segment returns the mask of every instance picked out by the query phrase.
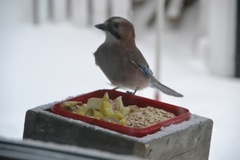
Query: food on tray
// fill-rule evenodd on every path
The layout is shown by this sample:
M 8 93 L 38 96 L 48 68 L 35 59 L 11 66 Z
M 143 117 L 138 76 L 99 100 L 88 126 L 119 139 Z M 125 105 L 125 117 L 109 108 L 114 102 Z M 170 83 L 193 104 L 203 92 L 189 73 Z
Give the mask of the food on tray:
M 165 111 L 165 110 L 160 109 L 148 106 L 144 108 L 139 108 L 139 107 L 133 112 L 132 112 L 125 116 L 125 118 L 127 122 L 127 126 L 133 127 L 136 128 L 141 128 L 152 125 L 158 122 L 161 122 L 167 120 L 171 118 L 174 118 L 175 116 L 173 113 Z
M 173 113 L 160 109 L 148 106 L 144 108 L 137 107 L 136 105 L 124 106 L 122 99 L 122 97 L 120 96 L 113 100 L 109 98 L 107 91 L 103 97 L 104 98 L 95 98 L 95 97 L 88 99 L 87 103 L 85 104 L 79 101 L 66 101 L 61 103 L 61 108 L 77 114 L 90 117 L 109 122 L 136 128 L 143 128 L 166 120 L 175 117 Z

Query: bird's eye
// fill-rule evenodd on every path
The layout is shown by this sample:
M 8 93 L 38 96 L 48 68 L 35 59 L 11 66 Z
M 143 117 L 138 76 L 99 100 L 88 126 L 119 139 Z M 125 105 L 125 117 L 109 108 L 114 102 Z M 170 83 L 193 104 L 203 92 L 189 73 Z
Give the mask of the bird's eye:
M 114 28 L 118 28 L 119 27 L 119 23 L 114 23 Z

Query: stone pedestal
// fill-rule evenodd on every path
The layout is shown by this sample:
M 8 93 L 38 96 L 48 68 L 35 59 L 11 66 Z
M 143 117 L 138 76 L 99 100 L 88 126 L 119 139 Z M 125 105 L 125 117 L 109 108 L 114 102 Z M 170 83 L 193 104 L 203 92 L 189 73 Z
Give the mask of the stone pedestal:
M 186 159 L 203 160 L 207 160 L 209 155 L 210 144 L 213 124 L 213 120 L 192 114 L 190 119 L 179 124 L 168 126 L 155 133 L 141 138 L 133 137 L 112 131 L 96 126 L 91 125 L 87 123 L 53 114 L 50 109 L 55 103 L 41 106 L 28 110 L 26 114 L 23 138 L 26 139 L 34 139 L 36 140 L 56 142 L 56 143 L 73 145 L 88 148 L 92 148 L 114 153 L 133 155 L 148 159 L 181 159 L 188 160 Z

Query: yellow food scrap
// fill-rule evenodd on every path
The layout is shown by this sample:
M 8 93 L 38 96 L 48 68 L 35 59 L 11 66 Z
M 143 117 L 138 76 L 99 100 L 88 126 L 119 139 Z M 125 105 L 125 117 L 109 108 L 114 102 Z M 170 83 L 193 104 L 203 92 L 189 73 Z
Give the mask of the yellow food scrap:
M 100 120 L 102 120 L 122 125 L 126 125 L 127 121 L 125 117 L 127 115 L 132 111 L 132 107 L 124 107 L 124 105 L 122 101 L 122 97 L 120 96 L 113 100 L 108 98 L 110 97 L 109 96 L 107 92 L 106 92 L 102 98 L 98 98 L 92 97 L 94 98 L 89 98 L 86 104 L 82 104 L 81 102 L 77 101 L 67 101 L 62 103 L 61 106 L 67 109 L 71 107 L 75 107 L 77 108 L 74 112 L 77 114 L 81 115 L 86 116 Z
M 102 120 L 104 117 L 102 113 L 98 111 L 94 110 L 93 109 L 93 114 L 94 118 Z
M 126 125 L 126 119 L 124 118 L 125 119 L 121 119 L 119 122 L 120 125 Z
M 102 98 L 92 98 L 88 99 L 87 105 L 89 107 L 87 108 L 99 110 L 100 108 L 100 106 L 103 100 Z
M 103 100 L 108 101 L 109 99 L 109 97 L 108 92 L 106 92 L 103 97 Z
M 123 107 L 124 107 L 122 100 L 122 96 L 117 97 L 114 101 L 114 103 L 118 105 L 120 108 Z
M 76 110 L 76 113 L 80 115 L 84 115 L 85 116 L 88 110 L 88 107 L 85 105 L 84 105 L 80 107 Z
M 61 108 L 66 108 L 75 106 L 80 103 L 78 102 L 80 101 L 66 101 L 61 103 Z
M 88 108 L 88 109 L 85 115 L 91 117 L 93 117 L 93 111 L 95 110 L 91 109 Z
M 121 107 L 120 109 L 120 113 L 124 116 L 128 115 L 130 113 L 131 109 L 132 108 L 126 107 Z
M 113 116 L 111 117 L 116 118 L 120 120 L 123 119 L 123 115 L 118 111 L 114 111 Z
M 103 100 L 100 106 L 100 112 L 105 116 L 112 116 L 113 114 L 112 104 L 108 101 L 104 100 Z

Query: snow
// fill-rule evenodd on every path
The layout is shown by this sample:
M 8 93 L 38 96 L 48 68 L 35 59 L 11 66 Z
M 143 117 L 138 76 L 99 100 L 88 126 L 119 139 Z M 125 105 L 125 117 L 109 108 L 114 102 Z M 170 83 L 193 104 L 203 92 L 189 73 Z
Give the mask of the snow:
M 9 29 L 1 30 L 0 42 L 1 46 L 0 63 L 0 103 L 1 107 L 0 118 L 0 136 L 15 139 L 21 139 L 23 130 L 25 114 L 27 110 L 43 104 L 45 104 L 64 99 L 67 97 L 100 89 L 111 88 L 107 79 L 101 71 L 95 64 L 94 60 L 93 53 L 104 40 L 104 34 L 93 27 L 77 28 L 68 23 L 55 24 L 48 23 L 38 26 L 27 25 L 13 29 Z M 214 122 L 210 155 L 211 160 L 239 159 L 240 155 L 239 151 L 240 144 L 236 142 L 240 137 L 240 126 L 238 122 L 238 114 L 240 110 L 240 80 L 232 77 L 222 77 L 212 74 L 208 69 L 202 58 L 194 54 L 193 42 L 196 35 L 189 34 L 195 30 L 184 30 L 180 33 L 173 30 L 170 26 L 166 31 L 164 39 L 163 50 L 161 61 L 161 82 L 181 93 L 184 94 L 184 98 L 177 98 L 161 94 L 161 101 L 188 108 L 192 113 L 212 119 Z M 153 28 L 152 30 L 140 33 L 137 33 L 137 44 L 139 48 L 143 53 L 148 61 L 151 67 L 154 67 L 155 39 L 155 34 Z M 154 98 L 154 90 L 150 88 L 137 92 L 138 95 L 150 98 Z

